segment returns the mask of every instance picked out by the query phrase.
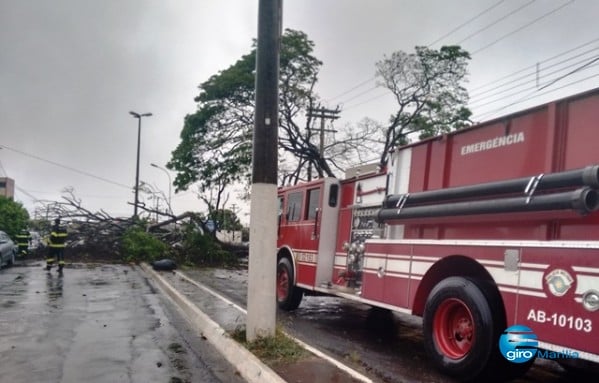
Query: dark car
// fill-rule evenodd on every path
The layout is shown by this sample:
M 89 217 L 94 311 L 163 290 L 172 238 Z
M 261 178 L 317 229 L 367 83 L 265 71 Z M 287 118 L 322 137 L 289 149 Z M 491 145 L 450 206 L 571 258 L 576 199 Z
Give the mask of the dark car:
M 14 264 L 15 258 L 17 251 L 17 247 L 8 235 L 4 232 L 0 230 L 0 267 L 3 267 L 4 265 L 11 266 Z

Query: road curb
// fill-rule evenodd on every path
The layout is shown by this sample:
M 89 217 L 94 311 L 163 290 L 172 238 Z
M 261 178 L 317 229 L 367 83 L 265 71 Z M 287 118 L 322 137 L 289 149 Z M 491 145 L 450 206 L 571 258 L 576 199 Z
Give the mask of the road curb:
M 283 379 L 267 366 L 248 350 L 230 337 L 223 328 L 205 314 L 195 305 L 184 296 L 176 290 L 158 273 L 148 265 L 142 262 L 141 266 L 142 270 L 149 274 L 158 285 L 164 292 L 177 306 L 182 311 L 189 323 L 197 329 L 238 371 L 244 379 L 251 383 L 286 383 Z

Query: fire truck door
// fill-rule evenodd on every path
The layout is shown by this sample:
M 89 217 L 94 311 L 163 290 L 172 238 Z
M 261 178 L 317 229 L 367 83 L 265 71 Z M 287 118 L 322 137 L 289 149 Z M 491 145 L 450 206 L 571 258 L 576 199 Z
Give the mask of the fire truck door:
M 340 188 L 338 180 L 333 178 L 325 178 L 322 187 L 322 197 L 320 201 L 318 215 L 316 222 L 315 230 L 317 234 L 317 246 L 318 250 L 316 280 L 316 285 L 324 284 L 330 282 L 333 269 L 339 210 Z

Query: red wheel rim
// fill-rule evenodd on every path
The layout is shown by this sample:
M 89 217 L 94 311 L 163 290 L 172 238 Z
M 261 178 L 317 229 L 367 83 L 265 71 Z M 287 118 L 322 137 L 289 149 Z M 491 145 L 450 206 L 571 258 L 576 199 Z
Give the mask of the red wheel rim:
M 470 311 L 465 303 L 458 299 L 452 298 L 444 301 L 436 311 L 433 324 L 434 338 L 439 349 L 446 357 L 453 359 L 460 359 L 470 352 L 474 341 L 475 327 L 473 317 Z
M 288 295 L 289 291 L 289 273 L 284 269 L 278 271 L 277 278 L 277 297 L 279 301 L 282 301 L 286 299 Z

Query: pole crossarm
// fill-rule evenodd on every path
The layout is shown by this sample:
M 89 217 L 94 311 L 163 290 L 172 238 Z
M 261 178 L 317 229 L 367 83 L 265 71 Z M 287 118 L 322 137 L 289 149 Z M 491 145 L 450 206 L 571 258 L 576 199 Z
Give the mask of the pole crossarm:
M 339 106 L 334 110 L 323 108 L 311 108 L 307 111 L 306 116 L 310 118 L 321 118 L 320 133 L 320 139 L 319 152 L 322 156 L 324 152 L 324 133 L 329 132 L 334 133 L 338 131 L 330 129 L 325 129 L 325 120 L 334 120 L 339 118 L 338 114 L 340 113 Z

